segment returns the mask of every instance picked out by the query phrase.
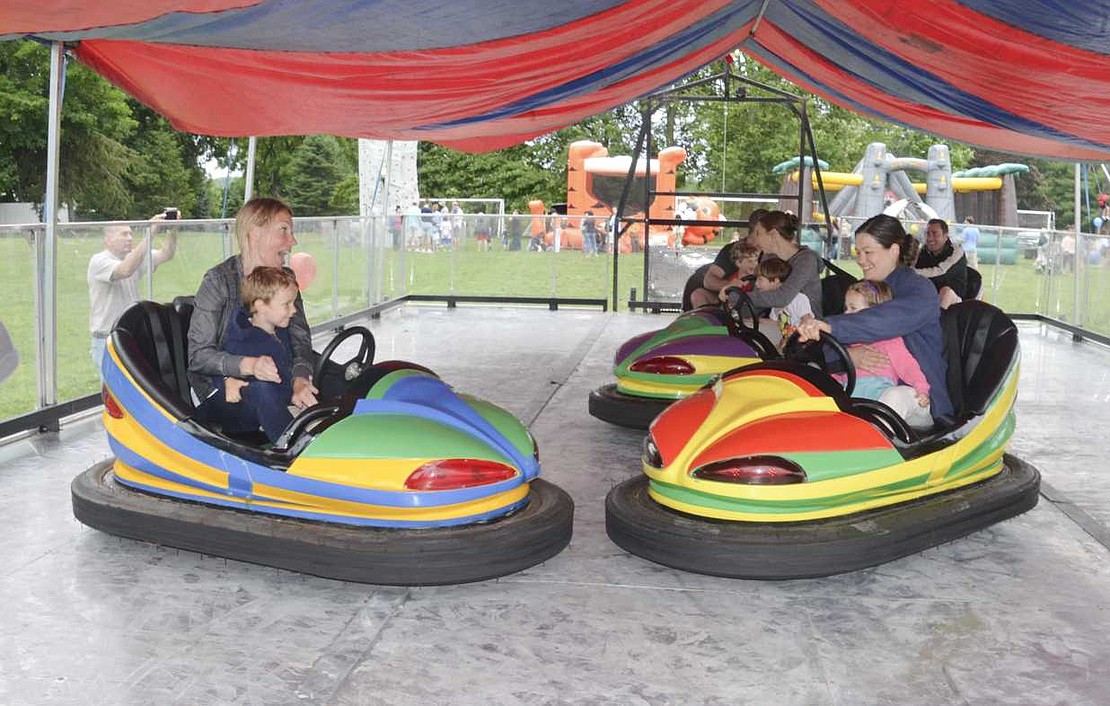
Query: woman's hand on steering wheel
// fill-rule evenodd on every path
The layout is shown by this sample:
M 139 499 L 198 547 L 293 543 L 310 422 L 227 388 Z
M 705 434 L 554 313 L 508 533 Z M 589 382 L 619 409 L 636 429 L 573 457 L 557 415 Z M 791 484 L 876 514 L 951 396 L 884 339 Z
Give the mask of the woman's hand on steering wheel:
M 828 360 L 825 358 L 823 349 L 826 345 L 843 361 L 845 378 L 844 385 L 845 392 L 850 396 L 854 390 L 856 379 L 856 366 L 848 351 L 831 333 L 821 330 L 817 339 L 803 340 L 800 329 L 802 324 L 807 323 L 804 318 L 799 327 L 784 341 L 783 353 L 786 358 L 802 362 L 815 364 L 829 374 Z M 813 318 L 811 322 L 828 325 Z
M 817 319 L 810 314 L 805 314 L 796 328 L 796 332 L 801 342 L 815 341 L 820 339 L 822 333 L 831 334 L 831 327 L 827 322 Z

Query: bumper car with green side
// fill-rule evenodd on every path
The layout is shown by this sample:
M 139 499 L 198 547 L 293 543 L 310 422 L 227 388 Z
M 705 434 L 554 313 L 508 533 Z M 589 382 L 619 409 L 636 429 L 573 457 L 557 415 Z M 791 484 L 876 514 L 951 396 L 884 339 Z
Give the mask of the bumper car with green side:
M 519 571 L 556 555 L 571 537 L 573 504 L 566 493 L 541 478 L 537 446 L 526 427 L 510 413 L 485 401 L 457 393 L 425 367 L 399 361 L 373 364 L 372 334 L 363 328 L 359 360 L 342 366 L 357 395 L 319 404 L 299 414 L 275 444 L 230 436 L 196 421 L 185 369 L 189 309 L 142 302 L 125 312 L 110 337 L 103 366 L 106 433 L 115 457 L 91 467 L 72 482 L 73 513 L 82 523 L 111 534 L 336 579 L 379 584 L 426 585 L 477 581 Z
M 669 407 L 651 424 L 643 452 L 643 473 L 613 488 L 606 499 L 606 524 L 609 537 L 626 551 L 658 563 L 694 572 L 737 578 L 782 579 L 825 576 L 884 563 L 965 535 L 1031 509 L 1039 498 L 1039 472 L 1005 451 L 1014 428 L 1020 354 L 1016 327 L 1000 310 L 977 300 L 952 306 L 941 316 L 948 366 L 948 387 L 958 414 L 927 431 L 915 431 L 882 402 L 854 398 L 826 372 L 793 360 L 760 362 L 729 372 L 712 385 Z

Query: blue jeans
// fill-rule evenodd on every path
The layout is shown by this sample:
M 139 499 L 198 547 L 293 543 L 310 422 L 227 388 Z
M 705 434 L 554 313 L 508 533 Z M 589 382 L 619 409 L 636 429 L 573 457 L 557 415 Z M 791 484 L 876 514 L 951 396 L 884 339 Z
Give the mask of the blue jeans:
M 91 349 L 90 353 L 93 363 L 96 368 L 98 375 L 102 375 L 102 361 L 105 354 L 106 346 L 106 339 L 95 336 L 91 338 Z
M 237 403 L 227 403 L 222 385 L 198 407 L 196 415 L 199 421 L 217 423 L 226 433 L 236 433 L 256 431 L 261 427 L 271 442 L 276 441 L 293 419 L 288 409 L 291 398 L 291 389 L 288 383 L 280 384 L 251 379 L 241 392 L 241 401 Z

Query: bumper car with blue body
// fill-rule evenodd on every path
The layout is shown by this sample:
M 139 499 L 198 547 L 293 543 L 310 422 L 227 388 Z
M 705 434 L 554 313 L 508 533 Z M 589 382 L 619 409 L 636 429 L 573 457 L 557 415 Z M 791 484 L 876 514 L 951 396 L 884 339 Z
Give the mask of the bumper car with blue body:
M 233 437 L 197 422 L 185 372 L 189 306 L 179 309 L 143 301 L 125 312 L 111 335 L 103 364 L 104 421 L 114 458 L 93 466 L 72 482 L 74 516 L 87 525 L 120 536 L 337 579 L 379 584 L 426 585 L 482 580 L 518 571 L 553 557 L 570 541 L 573 504 L 565 492 L 541 479 L 537 446 L 525 426 L 507 411 L 476 398 L 457 393 L 427 369 L 399 361 L 372 364 L 372 337 L 366 329 L 360 355 L 371 349 L 363 367 L 347 368 L 360 395 L 320 404 L 299 414 L 277 443 Z
M 854 398 L 825 371 L 791 360 L 761 362 L 731 371 L 706 388 L 669 407 L 651 424 L 642 459 L 643 473 L 615 487 L 605 500 L 608 536 L 623 549 L 654 562 L 694 572 L 738 578 L 782 579 L 824 576 L 874 566 L 962 536 L 1028 510 L 1038 502 L 1039 475 L 1035 468 L 1005 452 L 1014 427 L 1020 353 L 1016 327 L 1000 310 L 977 300 L 952 306 L 942 314 L 949 392 L 958 413 L 927 431 L 912 430 L 894 411 L 877 401 Z

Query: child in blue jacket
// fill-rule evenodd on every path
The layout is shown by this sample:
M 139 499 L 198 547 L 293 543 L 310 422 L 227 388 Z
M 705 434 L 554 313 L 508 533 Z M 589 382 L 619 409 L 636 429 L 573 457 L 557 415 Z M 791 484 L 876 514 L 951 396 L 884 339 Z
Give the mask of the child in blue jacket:
M 289 408 L 292 396 L 292 349 L 287 326 L 295 312 L 295 301 L 298 291 L 295 275 L 289 270 L 277 267 L 257 267 L 242 280 L 241 291 L 243 306 L 229 322 L 223 343 L 225 352 L 248 357 L 250 374 L 247 379 L 231 377 L 215 379 L 217 391 L 198 408 L 198 416 L 203 420 L 219 422 L 225 432 L 236 433 L 262 429 L 271 442 L 276 441 L 292 420 Z

